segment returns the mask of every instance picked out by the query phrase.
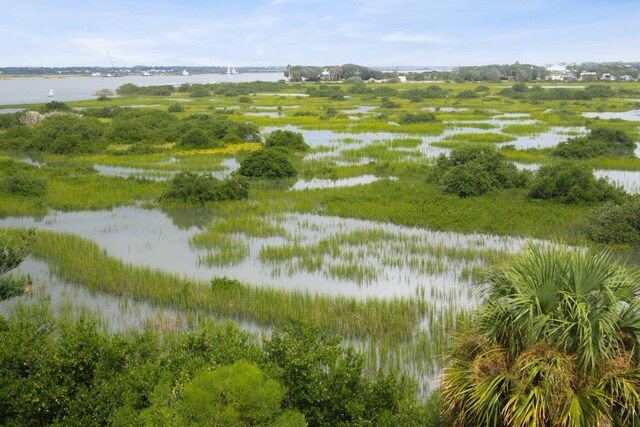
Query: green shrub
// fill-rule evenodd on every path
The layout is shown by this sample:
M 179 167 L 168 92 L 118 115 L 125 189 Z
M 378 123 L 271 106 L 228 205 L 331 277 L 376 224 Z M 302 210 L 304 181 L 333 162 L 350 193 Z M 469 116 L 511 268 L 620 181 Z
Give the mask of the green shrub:
M 283 178 L 295 176 L 297 172 L 290 160 L 282 152 L 271 149 L 264 149 L 253 152 L 241 162 L 239 172 L 240 174 L 248 177 L 265 178 Z
M 183 112 L 184 110 L 184 106 L 178 103 L 174 103 L 176 104 L 172 104 L 168 107 L 167 111 L 172 113 L 179 112 Z
M 424 123 L 433 122 L 437 121 L 436 117 L 433 113 L 424 111 L 426 112 L 410 113 L 405 113 L 400 116 L 398 122 L 401 124 L 405 124 Z
M 435 165 L 430 174 L 430 179 L 443 185 L 443 193 L 448 194 L 455 194 L 461 197 L 466 197 L 482 195 L 494 189 L 503 188 L 520 188 L 525 186 L 527 182 L 527 173 L 518 171 L 513 162 L 508 162 L 503 154 L 497 150 L 483 147 L 464 147 L 452 151 L 448 157 L 443 154 L 437 160 Z
M 461 99 L 471 99 L 479 97 L 477 96 L 479 95 L 475 92 L 470 90 L 464 90 L 456 95 L 456 98 Z
M 24 142 L 27 144 L 27 149 L 56 154 L 79 154 L 96 152 L 106 147 L 106 143 L 102 139 L 105 127 L 98 119 L 90 117 L 79 117 L 75 115 L 53 115 L 45 119 L 33 127 L 33 140 Z
M 636 147 L 635 141 L 625 131 L 611 129 L 602 127 L 592 129 L 587 136 L 569 139 L 558 144 L 553 153 L 556 156 L 575 159 L 585 159 L 597 157 L 634 157 L 634 151 Z
M 589 224 L 587 230 L 587 234 L 590 239 L 598 243 L 611 244 L 628 244 L 636 246 L 640 245 L 640 197 L 636 196 L 631 198 L 621 205 L 617 205 L 612 203 L 608 203 L 602 207 L 591 212 L 589 219 Z
M 589 203 L 608 200 L 621 201 L 625 193 L 611 184 L 604 178 L 596 179 L 591 168 L 587 165 L 574 162 L 562 162 L 556 164 L 544 165 L 536 172 L 530 186 L 528 196 L 535 199 L 553 200 L 568 204 L 575 203 Z
M 24 172 L 16 172 L 8 176 L 7 176 L 0 180 L 0 191 L 14 196 L 41 197 L 47 193 L 47 180 Z
M 180 140 L 178 145 L 181 147 L 190 148 L 204 148 L 210 146 L 210 140 L 206 133 L 200 128 L 192 128 L 184 134 Z
M 279 147 L 296 151 L 305 151 L 309 149 L 309 147 L 305 142 L 302 133 L 285 130 L 275 130 L 270 133 L 265 142 L 265 147 Z
M 202 204 L 211 201 L 220 201 L 246 199 L 248 196 L 248 184 L 245 179 L 238 177 L 231 177 L 224 180 L 219 180 L 210 174 L 200 174 L 192 172 L 180 172 L 173 177 L 164 193 L 160 197 L 160 201 L 180 201 L 188 203 L 198 203 Z
M 20 265 L 22 261 L 30 255 L 31 246 L 35 237 L 35 232 L 32 228 L 31 230 L 24 232 L 19 235 L 19 239 L 10 239 L 4 234 L 0 234 L 0 301 L 2 301 L 22 294 L 27 286 L 32 282 L 29 276 L 21 276 L 13 277 L 6 274 Z

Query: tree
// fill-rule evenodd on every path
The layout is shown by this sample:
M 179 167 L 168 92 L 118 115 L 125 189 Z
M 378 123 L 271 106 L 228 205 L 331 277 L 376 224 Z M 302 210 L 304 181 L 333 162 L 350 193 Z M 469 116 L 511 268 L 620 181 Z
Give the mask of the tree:
M 621 205 L 609 203 L 591 213 L 589 217 L 589 224 L 587 228 L 587 234 L 590 239 L 598 243 L 611 244 L 627 244 L 635 246 L 640 245 L 640 198 L 636 196 L 631 198 Z
M 611 200 L 620 202 L 625 194 L 623 190 L 615 187 L 604 178 L 596 179 L 593 174 L 592 169 L 587 165 L 566 161 L 560 163 L 541 166 L 535 174 L 530 186 L 528 196 L 535 199 L 553 200 L 568 204 L 573 203 L 590 203 Z
M 461 197 L 468 197 L 482 195 L 493 189 L 520 188 L 527 184 L 527 175 L 523 172 L 518 171 L 513 162 L 508 162 L 503 154 L 496 149 L 481 147 L 466 147 L 458 149 L 454 149 L 448 157 L 443 154 L 437 159 L 436 164 L 431 173 L 430 179 L 443 185 L 443 194 L 455 194 Z
M 635 141 L 625 131 L 600 127 L 592 129 L 587 136 L 569 139 L 558 144 L 552 153 L 556 156 L 567 158 L 581 159 L 585 159 L 597 157 L 635 157 L 634 152 L 636 145 Z
M 567 249 L 549 246 L 541 247 L 531 244 L 508 265 L 498 269 L 486 281 L 483 302 L 472 321 L 460 334 L 451 352 L 451 360 L 443 375 L 442 385 L 447 412 L 457 426 L 491 425 L 496 426 L 640 426 L 637 410 L 640 406 L 640 303 L 637 273 L 626 270 L 608 253 L 592 254 L 582 249 Z
M 151 425 L 174 425 L 199 425 L 232 426 L 242 427 L 246 426 L 301 427 L 307 426 L 304 417 L 299 411 L 282 411 L 281 402 L 285 393 L 285 388 L 273 379 L 266 379 L 263 372 L 254 364 L 244 361 L 238 362 L 212 370 L 203 370 L 197 373 L 191 381 L 184 385 L 175 405 L 167 407 L 160 402 L 146 410 L 142 417 Z
M 302 133 L 285 130 L 275 130 L 270 133 L 265 142 L 265 147 L 279 147 L 296 151 L 305 151 L 309 149 L 309 147 L 305 142 Z
M 293 165 L 286 155 L 281 152 L 274 149 L 262 149 L 252 153 L 240 163 L 239 173 L 247 177 L 266 178 L 285 178 L 295 176 L 297 172 Z
M 31 280 L 29 276 L 25 276 L 13 277 L 6 274 L 18 267 L 30 254 L 31 246 L 35 238 L 35 231 L 32 229 L 28 231 L 21 233 L 18 238 L 14 240 L 10 239 L 4 234 L 0 234 L 0 301 L 21 295 L 29 284 L 31 284 Z
M 209 146 L 210 140 L 206 133 L 200 128 L 192 128 L 183 135 L 178 145 L 182 147 L 195 148 L 205 148 Z
M 248 196 L 248 184 L 245 178 L 239 177 L 230 177 L 223 180 L 219 180 L 211 175 L 185 171 L 177 174 L 171 179 L 167 188 L 160 198 L 161 201 L 179 201 L 187 203 L 198 203 L 203 204 L 210 201 L 218 201 L 246 199 Z

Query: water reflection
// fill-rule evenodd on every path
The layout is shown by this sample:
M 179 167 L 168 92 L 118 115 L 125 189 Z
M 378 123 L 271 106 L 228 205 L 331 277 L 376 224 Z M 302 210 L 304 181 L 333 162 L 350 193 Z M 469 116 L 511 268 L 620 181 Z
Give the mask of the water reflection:
M 582 114 L 584 117 L 593 118 L 597 118 L 605 120 L 617 119 L 631 121 L 640 121 L 640 110 L 631 110 L 624 112 L 586 112 Z
M 0 220 L 0 227 L 30 227 L 75 234 L 96 242 L 109 255 L 126 262 L 205 280 L 221 276 L 227 276 L 255 286 L 265 286 L 291 290 L 307 290 L 314 293 L 354 296 L 358 298 L 376 297 L 385 298 L 414 296 L 418 293 L 437 294 L 444 298 L 454 298 L 464 304 L 471 271 L 486 264 L 485 257 L 492 251 L 514 252 L 524 244 L 522 239 L 476 234 L 467 235 L 448 232 L 440 232 L 352 219 L 314 215 L 287 214 L 262 218 L 286 231 L 285 236 L 253 237 L 240 231 L 229 234 L 235 244 L 248 245 L 248 256 L 233 265 L 207 266 L 200 259 L 208 250 L 191 247 L 190 238 L 200 231 L 211 219 L 210 212 L 196 209 L 192 212 L 173 210 L 147 210 L 135 207 L 123 207 L 108 211 L 53 213 L 39 220 L 27 218 L 9 218 Z M 316 254 L 321 263 L 310 266 L 293 251 L 292 256 L 275 263 L 268 255 L 278 248 L 299 247 L 309 255 L 327 243 L 345 240 L 350 242 L 337 253 Z
M 291 190 L 297 190 L 320 189 L 344 187 L 354 186 L 368 184 L 372 183 L 378 180 L 379 178 L 373 175 L 364 175 L 362 176 L 355 177 L 336 179 L 337 180 L 314 178 L 308 181 L 302 180 L 298 180 L 291 188 Z

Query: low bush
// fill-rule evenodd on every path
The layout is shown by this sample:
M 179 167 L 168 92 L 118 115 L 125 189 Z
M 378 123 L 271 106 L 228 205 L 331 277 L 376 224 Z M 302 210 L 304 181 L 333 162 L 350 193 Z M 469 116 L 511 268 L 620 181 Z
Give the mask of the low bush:
M 302 133 L 285 130 L 274 130 L 267 138 L 265 142 L 265 147 L 279 147 L 296 151 L 307 151 L 310 147 L 305 142 Z
M 425 123 L 437 121 L 436 117 L 433 113 L 429 112 L 419 112 L 417 113 L 406 113 L 402 114 L 399 118 L 398 123 L 403 124 Z
M 240 174 L 248 177 L 263 178 L 283 178 L 296 176 L 297 172 L 294 166 L 284 153 L 273 149 L 263 149 L 252 153 L 245 159 L 241 162 L 239 172 Z
M 483 147 L 467 147 L 453 150 L 449 156 L 441 155 L 438 159 L 430 175 L 430 179 L 444 186 L 443 193 L 457 195 L 461 197 L 468 197 L 482 195 L 494 189 L 505 188 L 520 188 L 526 186 L 528 175 L 524 172 L 518 171 L 514 164 L 506 160 L 505 156 L 497 150 Z
M 573 138 L 559 143 L 553 153 L 555 156 L 574 159 L 585 159 L 597 157 L 634 157 L 634 151 L 636 147 L 636 143 L 628 134 L 623 131 L 600 127 L 592 129 L 588 136 Z
M 610 200 L 620 202 L 624 197 L 624 191 L 612 185 L 604 178 L 596 179 L 590 166 L 578 163 L 566 161 L 560 163 L 541 166 L 535 174 L 529 190 L 528 197 L 535 199 L 555 200 L 565 204 L 601 202 Z
M 1 192 L 15 196 L 38 197 L 45 195 L 47 192 L 47 183 L 46 179 L 35 176 L 25 172 L 17 172 L 5 177 L 0 180 L 0 192 Z
M 587 228 L 587 234 L 590 239 L 598 243 L 609 244 L 627 244 L 635 246 L 640 245 L 640 197 L 635 197 L 631 198 L 621 205 L 617 205 L 613 203 L 608 203 L 602 207 L 593 211 L 589 218 L 589 224 Z
M 169 183 L 169 186 L 161 196 L 160 201 L 179 201 L 189 203 L 198 203 L 202 204 L 211 201 L 220 201 L 246 199 L 248 196 L 248 184 L 246 180 L 240 177 L 232 177 L 222 180 L 217 179 L 210 174 L 200 174 L 192 172 L 182 172 L 175 175 Z

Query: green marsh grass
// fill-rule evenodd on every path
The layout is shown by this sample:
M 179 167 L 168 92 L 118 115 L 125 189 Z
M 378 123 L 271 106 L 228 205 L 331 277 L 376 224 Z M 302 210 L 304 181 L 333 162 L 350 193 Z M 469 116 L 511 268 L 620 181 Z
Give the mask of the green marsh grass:
M 369 334 L 374 334 L 400 340 L 409 338 L 422 317 L 429 312 L 430 307 L 426 302 L 406 299 L 381 300 L 373 299 L 362 301 L 346 297 L 327 297 L 312 295 L 306 292 L 290 292 L 241 284 L 224 288 L 212 288 L 208 282 L 190 280 L 176 275 L 123 263 L 110 257 L 96 245 L 76 236 L 40 231 L 33 249 L 33 255 L 49 263 L 51 270 L 65 280 L 96 290 L 143 300 L 159 305 L 192 310 L 201 310 L 224 317 L 253 321 L 266 325 L 276 326 L 286 324 L 294 319 L 313 322 L 322 328 L 352 337 L 363 337 Z

